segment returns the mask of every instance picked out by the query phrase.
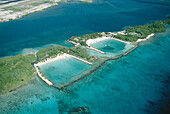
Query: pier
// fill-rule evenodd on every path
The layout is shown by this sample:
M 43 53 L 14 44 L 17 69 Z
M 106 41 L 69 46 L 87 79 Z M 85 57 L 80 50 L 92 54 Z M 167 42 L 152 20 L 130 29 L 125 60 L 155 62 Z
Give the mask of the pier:
M 96 51 L 100 53 L 104 54 L 106 53 L 102 51 L 91 46 L 85 46 L 88 48 Z
M 77 43 L 73 41 L 67 40 L 67 41 L 76 46 L 76 47 L 81 46 L 80 43 Z
M 88 64 L 92 65 L 94 64 L 85 60 L 72 55 L 68 55 L 71 57 L 81 61 Z

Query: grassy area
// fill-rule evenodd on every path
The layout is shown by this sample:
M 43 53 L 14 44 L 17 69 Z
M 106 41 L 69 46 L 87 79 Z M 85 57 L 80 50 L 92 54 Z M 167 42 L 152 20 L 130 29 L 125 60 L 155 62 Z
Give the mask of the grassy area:
M 87 50 L 83 49 L 79 47 L 74 47 L 70 48 L 61 46 L 53 46 L 55 47 L 41 49 L 36 55 L 37 55 L 37 59 L 34 54 L 25 55 L 25 56 L 20 54 L 20 55 L 15 56 L 11 57 L 8 57 L 0 59 L 0 94 L 3 94 L 9 91 L 18 87 L 23 84 L 24 84 L 33 78 L 35 70 L 32 64 L 32 63 L 36 63 L 40 61 L 42 61 L 48 58 L 57 56 L 59 54 L 65 53 L 73 55 L 77 57 L 82 58 L 87 60 L 91 59 L 92 61 L 92 57 L 89 57 Z
M 136 39 L 144 38 L 138 35 L 134 35 L 128 34 L 129 35 L 124 35 L 118 34 L 120 35 L 113 35 L 111 36 L 121 40 L 125 41 L 134 42 L 138 40 Z
M 105 35 L 112 37 L 117 38 L 124 41 L 135 42 L 139 39 L 143 39 L 147 37 L 149 35 L 153 33 L 164 32 L 166 29 L 166 24 L 170 24 L 170 15 L 167 20 L 159 21 L 158 21 L 154 23 L 143 25 L 138 26 L 140 25 L 138 25 L 134 27 L 128 27 L 124 30 L 126 31 L 125 34 L 111 35 L 109 34 L 111 33 L 105 32 Z M 68 40 L 78 43 L 79 43 L 83 46 L 87 46 L 86 41 L 89 39 L 94 39 L 104 36 L 100 33 L 93 33 L 85 35 L 78 37 L 79 36 L 74 36 Z
M 164 24 L 167 24 L 168 20 L 164 21 L 160 21 L 150 24 L 143 25 L 139 26 L 138 25 L 134 27 L 128 27 L 124 30 L 126 30 L 126 34 L 124 35 L 118 34 L 120 35 L 113 35 L 111 36 L 125 41 L 135 42 L 139 39 L 143 39 L 147 37 L 149 35 L 153 33 L 164 32 L 166 29 L 166 25 Z M 133 32 L 137 33 L 139 34 L 130 34 Z
M 89 56 L 86 50 L 79 47 L 74 47 L 70 48 L 61 46 L 54 46 L 54 47 L 42 49 L 39 51 L 38 50 L 37 56 L 38 60 L 42 60 L 46 59 L 50 57 L 52 57 L 52 58 L 58 55 L 59 54 L 65 53 L 70 54 L 76 56 L 80 58 L 84 58 L 85 59 L 89 57 Z
M 148 24 L 141 26 L 130 27 L 126 28 L 126 32 L 128 33 L 133 32 L 140 33 L 141 35 L 141 37 L 146 37 L 150 34 L 152 33 L 163 32 L 167 29 L 165 29 L 166 26 L 163 21 L 159 21 L 157 22 L 156 22 L 152 24 Z
M 34 69 L 31 63 L 36 60 L 35 56 L 30 54 L 31 55 L 22 56 L 24 55 L 19 55 L 12 57 L 8 57 L 0 59 L 0 93 L 3 93 L 1 94 L 8 92 L 8 91 L 13 89 L 16 88 L 22 84 L 23 84 L 29 81 L 34 75 L 35 70 Z
M 99 33 L 93 33 L 85 35 L 79 37 L 75 36 L 74 36 L 68 40 L 73 41 L 75 41 L 73 42 L 79 43 L 83 46 L 87 46 L 86 41 L 89 39 L 95 39 L 99 37 L 101 37 L 103 36 Z

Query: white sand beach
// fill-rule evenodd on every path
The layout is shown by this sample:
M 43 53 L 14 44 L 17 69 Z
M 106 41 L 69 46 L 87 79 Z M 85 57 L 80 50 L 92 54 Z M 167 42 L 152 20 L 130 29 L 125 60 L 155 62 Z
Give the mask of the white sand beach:
M 71 57 L 79 60 L 88 64 L 92 65 L 92 63 L 85 60 L 72 55 L 71 55 L 64 53 L 65 54 L 58 55 L 54 58 L 48 58 L 47 60 L 37 63 L 36 66 L 39 66 L 49 63 L 59 60 L 65 59 L 66 58 L 70 58 Z
M 92 39 L 88 39 L 86 42 L 87 46 L 88 44 L 87 48 L 97 51 L 103 54 L 104 54 L 106 53 L 102 51 L 95 48 L 90 45 L 91 44 L 95 43 L 106 40 L 111 39 L 115 40 L 128 44 L 130 44 L 130 42 L 120 40 L 120 39 L 109 37 L 99 37 L 101 38 Z M 123 33 L 124 33 L 124 32 L 123 31 Z
M 87 45 L 90 46 L 90 44 L 96 43 L 102 41 L 109 39 L 112 39 L 109 37 L 103 37 L 99 38 L 93 39 L 88 39 L 86 42 Z
M 64 53 L 65 54 L 58 55 L 54 58 L 48 58 L 47 60 L 40 62 L 36 64 L 34 64 L 34 66 L 39 77 L 49 85 L 51 86 L 54 84 L 48 80 L 45 76 L 41 76 L 44 75 L 40 72 L 39 67 L 39 66 L 49 63 L 59 60 L 71 57 L 81 61 L 88 64 L 93 65 L 92 63 L 85 60 L 72 55 L 71 55 Z
M 65 54 L 59 55 L 58 55 L 54 58 L 48 58 L 47 60 L 40 62 L 36 64 L 34 64 L 34 66 L 39 77 L 45 82 L 49 85 L 52 86 L 53 84 L 53 83 L 49 81 L 46 77 L 42 76 L 44 74 L 40 73 L 39 66 L 49 63 L 53 62 L 57 60 L 59 60 L 70 57 L 69 55 L 64 53 Z
M 35 63 L 34 66 L 39 77 L 46 83 L 51 86 L 54 84 L 46 78 L 42 76 L 42 75 L 39 70 L 37 65 Z
M 113 39 L 127 44 L 130 44 L 130 42 L 121 40 L 116 38 L 106 37 L 100 37 L 102 38 L 91 39 L 87 40 L 86 43 L 89 47 L 90 45 L 91 44 L 96 43 L 102 41 L 110 39 Z
M 153 35 L 154 37 L 154 33 L 153 33 L 149 35 L 144 39 L 139 39 L 135 42 L 140 42 L 145 41 L 152 37 Z
M 39 66 L 49 63 L 59 60 L 71 57 L 69 54 L 63 53 L 65 54 L 58 55 L 54 58 L 47 58 L 47 60 L 37 63 L 36 65 Z

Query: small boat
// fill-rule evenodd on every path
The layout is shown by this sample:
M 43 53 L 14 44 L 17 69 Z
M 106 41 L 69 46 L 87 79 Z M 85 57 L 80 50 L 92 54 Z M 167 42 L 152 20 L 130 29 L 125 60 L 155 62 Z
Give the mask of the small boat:
M 107 46 L 106 43 L 105 46 Z

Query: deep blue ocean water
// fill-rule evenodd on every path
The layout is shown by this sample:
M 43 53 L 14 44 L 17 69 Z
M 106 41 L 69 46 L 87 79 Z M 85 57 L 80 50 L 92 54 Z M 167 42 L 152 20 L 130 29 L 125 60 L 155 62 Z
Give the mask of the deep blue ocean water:
M 82 80 L 65 89 L 65 91 L 58 91 L 57 89 L 50 87 L 37 77 L 29 83 L 16 91 L 0 96 L 0 114 L 7 114 L 5 113 L 14 114 L 30 114 L 34 113 L 45 114 L 51 113 L 52 114 L 57 114 L 60 112 L 68 112 L 72 109 L 87 106 L 93 114 L 147 114 L 168 113 L 170 105 L 170 46 L 170 27 L 168 27 L 166 32 L 157 34 L 152 38 L 145 42 L 141 43 L 137 49 L 120 59 L 109 61 L 96 71 Z M 30 53 L 36 51 L 41 48 L 57 45 L 73 46 L 65 41 L 65 40 L 74 35 L 81 35 L 93 32 L 106 31 L 115 31 L 122 30 L 124 26 L 129 26 L 151 22 L 155 20 L 165 19 L 170 10 L 169 1 L 148 0 L 120 0 L 122 1 L 114 0 L 95 0 L 95 2 L 91 4 L 77 3 L 64 3 L 52 8 L 45 10 L 45 11 L 32 14 L 15 21 L 0 23 L 0 55 L 1 57 L 13 55 L 20 53 Z M 24 52 L 26 50 L 29 52 Z
M 53 44 L 57 44 L 67 46 L 73 46 L 65 41 L 72 36 L 78 36 L 86 34 L 95 32 L 110 31 L 117 31 L 121 30 L 126 26 L 131 26 L 135 25 L 148 23 L 153 21 L 167 18 L 170 11 L 170 1 L 150 0 L 151 1 L 145 0 L 94 0 L 94 3 L 90 4 L 75 2 L 66 3 L 62 3 L 55 7 L 53 7 L 41 12 L 31 14 L 20 19 L 4 23 L 0 23 L 0 57 L 15 55 L 19 53 L 25 53 L 22 51 L 28 51 L 27 53 L 33 52 L 38 50 L 36 49 L 42 48 L 46 45 Z M 29 50 L 23 50 L 29 48 Z

